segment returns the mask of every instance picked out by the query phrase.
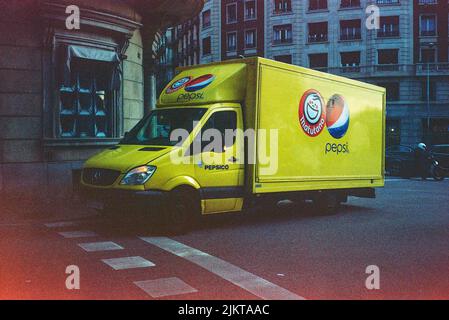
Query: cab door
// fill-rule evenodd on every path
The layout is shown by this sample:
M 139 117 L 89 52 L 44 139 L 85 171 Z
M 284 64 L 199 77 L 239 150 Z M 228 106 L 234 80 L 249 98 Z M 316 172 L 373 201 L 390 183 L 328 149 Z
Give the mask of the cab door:
M 201 130 L 201 155 L 196 157 L 195 170 L 196 178 L 201 187 L 202 206 L 204 214 L 233 211 L 240 211 L 242 206 L 244 172 L 243 153 L 241 148 L 243 139 L 237 139 L 233 133 L 237 128 L 242 129 L 243 125 L 241 108 L 222 108 L 215 111 L 211 114 Z

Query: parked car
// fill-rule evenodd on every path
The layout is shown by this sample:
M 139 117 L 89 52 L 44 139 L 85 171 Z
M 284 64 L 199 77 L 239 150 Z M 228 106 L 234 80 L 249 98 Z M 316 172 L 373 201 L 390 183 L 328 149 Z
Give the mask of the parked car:
M 385 169 L 389 175 L 405 177 L 409 177 L 413 176 L 417 166 L 416 161 L 415 152 L 415 148 L 411 146 L 407 145 L 394 145 L 386 148 L 386 152 Z
M 431 153 L 432 153 L 435 158 L 439 163 L 441 167 L 445 168 L 449 168 L 449 144 L 442 144 L 440 145 L 435 145 L 430 148 Z

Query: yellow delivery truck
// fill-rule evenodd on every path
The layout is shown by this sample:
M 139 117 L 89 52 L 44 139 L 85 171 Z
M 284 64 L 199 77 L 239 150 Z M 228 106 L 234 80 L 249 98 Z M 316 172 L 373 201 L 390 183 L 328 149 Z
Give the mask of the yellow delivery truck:
M 89 159 L 85 164 L 82 174 L 82 186 L 87 196 L 101 202 L 107 210 L 138 205 L 148 209 L 159 203 L 156 213 L 160 214 L 175 226 L 186 226 L 198 216 L 224 212 L 236 212 L 259 201 L 290 199 L 312 200 L 317 207 L 332 208 L 347 200 L 347 196 L 375 197 L 374 188 L 384 186 L 385 115 L 385 89 L 370 84 L 266 59 L 256 57 L 217 63 L 180 68 L 175 78 L 163 91 L 154 110 L 138 123 L 119 144 Z M 121 214 L 126 215 L 128 211 L 121 209 Z

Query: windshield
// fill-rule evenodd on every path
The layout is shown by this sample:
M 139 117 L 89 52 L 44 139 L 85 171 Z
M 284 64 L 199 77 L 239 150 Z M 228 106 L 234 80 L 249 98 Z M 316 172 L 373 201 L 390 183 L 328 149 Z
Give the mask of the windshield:
M 184 129 L 190 133 L 193 129 L 193 123 L 199 121 L 208 110 L 204 108 L 176 108 L 172 109 L 162 109 L 153 111 L 136 125 L 126 136 L 120 144 L 139 145 L 172 146 L 179 142 L 177 141 L 170 141 L 170 137 L 172 132 L 177 129 Z

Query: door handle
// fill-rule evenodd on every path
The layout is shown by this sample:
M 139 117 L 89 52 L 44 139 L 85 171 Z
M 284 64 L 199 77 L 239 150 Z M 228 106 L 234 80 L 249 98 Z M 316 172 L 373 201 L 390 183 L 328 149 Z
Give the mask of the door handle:
M 233 156 L 234 157 L 232 157 L 229 159 L 227 160 L 230 162 L 235 163 L 239 160 L 237 158 Z

